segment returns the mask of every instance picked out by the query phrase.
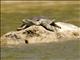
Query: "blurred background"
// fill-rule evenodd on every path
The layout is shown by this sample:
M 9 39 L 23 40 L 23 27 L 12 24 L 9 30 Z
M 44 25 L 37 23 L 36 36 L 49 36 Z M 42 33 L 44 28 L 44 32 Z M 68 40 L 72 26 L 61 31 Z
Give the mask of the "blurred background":
M 2 35 L 10 31 L 12 31 L 16 30 L 17 26 L 18 28 L 22 22 L 22 19 L 27 18 L 33 17 L 36 16 L 45 16 L 51 18 L 55 18 L 57 23 L 57 21 L 58 21 L 70 23 L 76 25 L 80 27 L 80 2 L 78 1 L 1 1 L 1 35 Z M 55 42 L 50 43 L 38 44 L 34 44 L 20 45 L 9 48 L 7 47 L 0 47 L 1 49 L 1 60 L 80 60 L 80 40 L 69 40 L 71 41 L 67 41 L 60 43 L 53 43 Z
M 78 26 L 80 26 L 80 2 L 78 1 L 1 1 L 1 35 L 2 35 L 7 32 L 14 30 L 16 30 L 17 27 L 20 26 L 22 19 L 27 18 L 29 18 L 35 16 L 46 16 L 50 18 L 55 18 L 57 22 L 58 21 L 66 22 L 74 24 Z

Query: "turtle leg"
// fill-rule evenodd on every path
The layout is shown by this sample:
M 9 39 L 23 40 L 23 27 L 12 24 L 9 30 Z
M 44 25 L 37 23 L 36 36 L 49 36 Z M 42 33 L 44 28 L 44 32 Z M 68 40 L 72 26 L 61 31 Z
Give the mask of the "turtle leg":
M 61 29 L 62 28 L 53 22 L 49 25 L 55 26 L 53 27 L 57 27 Z
M 53 26 L 52 26 L 48 24 L 41 24 L 41 26 L 42 26 L 46 29 L 50 31 L 54 31 L 54 30 Z
M 23 23 L 18 29 L 17 27 L 17 31 L 19 31 L 27 28 L 33 25 L 33 24 L 29 22 L 27 23 Z
M 26 24 L 22 24 L 18 29 L 17 27 L 17 31 L 23 30 L 26 26 Z

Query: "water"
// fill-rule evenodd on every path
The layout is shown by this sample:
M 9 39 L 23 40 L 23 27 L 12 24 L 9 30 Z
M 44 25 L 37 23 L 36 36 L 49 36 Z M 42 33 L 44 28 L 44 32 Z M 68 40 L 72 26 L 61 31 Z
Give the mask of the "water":
M 2 47 L 1 50 L 1 60 L 80 60 L 80 41 L 76 40 L 76 41 L 71 40 L 73 41 L 69 41 L 58 43 L 51 43 L 37 44 L 29 44 L 17 46 L 9 47 Z

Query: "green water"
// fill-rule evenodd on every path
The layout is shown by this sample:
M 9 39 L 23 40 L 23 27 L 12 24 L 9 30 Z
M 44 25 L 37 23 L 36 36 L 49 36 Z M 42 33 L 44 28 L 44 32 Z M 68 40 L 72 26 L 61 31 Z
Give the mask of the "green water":
M 1 60 L 80 60 L 80 41 L 76 40 L 77 41 L 71 40 L 73 41 L 68 41 L 61 43 L 51 43 L 37 44 L 30 44 L 18 46 L 10 47 L 5 47 L 1 48 Z
M 66 22 L 74 24 L 78 26 L 80 26 L 80 4 L 76 4 L 80 2 L 67 2 L 65 5 L 64 2 L 60 2 L 56 1 L 57 2 L 27 2 L 13 3 L 9 2 L 11 3 L 6 2 L 8 3 L 4 2 L 6 3 L 1 3 L 1 32 L 0 36 L 10 31 L 12 31 L 16 30 L 17 27 L 20 26 L 21 22 L 22 19 L 34 16 L 45 16 L 53 18 L 55 18 L 57 22 L 58 21 Z M 68 42 L 58 43 L 52 43 L 44 44 L 46 43 L 42 44 L 28 44 L 19 46 L 15 46 L 11 48 L 12 47 L 2 47 L 1 50 L 1 60 L 80 60 L 80 41 L 66 41 Z
M 66 22 L 74 24 L 78 26 L 80 26 L 80 6 L 79 2 L 72 2 L 74 1 L 70 2 L 62 2 L 64 1 L 60 2 L 59 1 L 53 2 L 55 1 L 51 2 L 14 2 L 16 3 L 11 2 L 7 2 L 1 3 L 1 35 L 2 35 L 10 31 L 15 30 L 16 30 L 16 28 L 20 26 L 22 19 L 27 18 L 29 18 L 35 16 L 46 16 L 51 18 L 55 18 L 57 22 L 58 21 Z

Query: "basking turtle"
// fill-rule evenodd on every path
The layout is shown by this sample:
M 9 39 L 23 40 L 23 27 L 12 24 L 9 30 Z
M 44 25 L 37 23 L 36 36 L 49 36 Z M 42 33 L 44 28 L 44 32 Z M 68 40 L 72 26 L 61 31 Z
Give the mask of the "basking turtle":
M 54 31 L 53 25 L 55 27 L 62 28 L 60 27 L 59 26 L 55 24 L 54 20 L 55 19 L 51 20 L 47 18 L 41 17 L 36 17 L 35 19 L 35 17 L 32 19 L 25 19 L 21 20 L 23 21 L 23 24 L 19 27 L 21 28 L 16 29 L 19 30 L 17 31 L 25 29 L 33 25 L 42 26 L 46 29 L 50 31 Z

